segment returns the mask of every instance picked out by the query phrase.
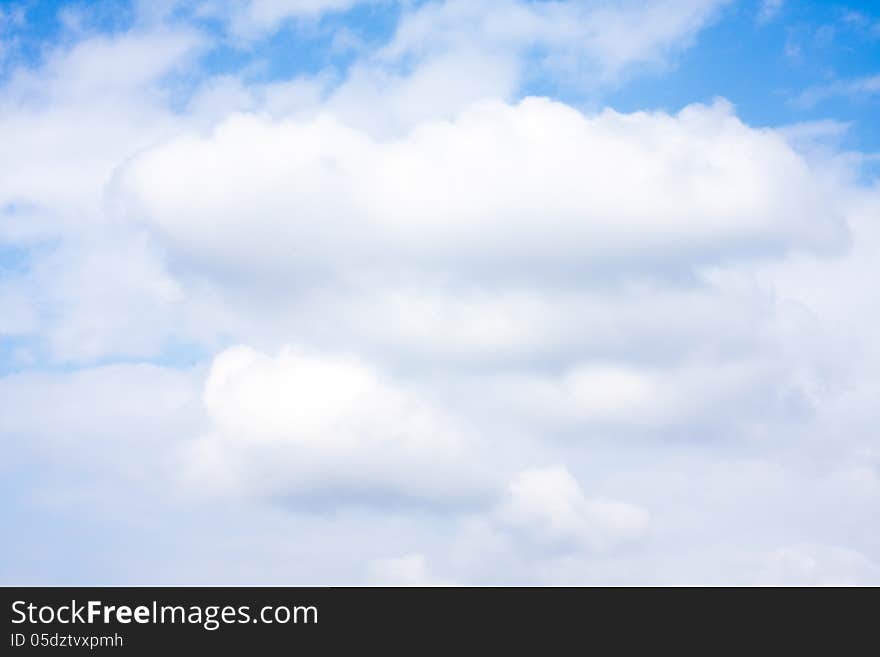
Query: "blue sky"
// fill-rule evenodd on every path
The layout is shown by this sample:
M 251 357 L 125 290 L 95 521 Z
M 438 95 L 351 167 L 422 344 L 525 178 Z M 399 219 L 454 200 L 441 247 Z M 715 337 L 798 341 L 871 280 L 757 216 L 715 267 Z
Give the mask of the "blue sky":
M 735 104 L 740 115 L 751 123 L 771 126 L 826 118 L 853 123 L 852 147 L 877 147 L 876 122 L 869 121 L 876 108 L 876 93 L 831 93 L 814 101 L 798 102 L 808 90 L 875 76 L 880 49 L 876 11 L 870 2 L 780 2 L 778 8 L 762 10 L 763 1 L 728 3 L 695 37 L 695 43 L 658 75 L 641 75 L 600 94 L 558 81 L 530 80 L 519 90 L 523 94 L 548 94 L 579 102 L 607 104 L 625 111 L 652 108 L 674 111 L 694 101 L 723 96 Z M 355 57 L 331 46 L 342 29 L 369 44 L 380 44 L 391 37 L 402 8 L 395 1 L 358 6 L 308 21 L 285 20 L 272 34 L 244 45 L 221 40 L 225 31 L 222 21 L 212 17 L 193 21 L 219 39 L 200 59 L 195 77 L 244 72 L 256 61 L 262 65 L 251 77 L 265 80 L 282 79 L 332 68 L 343 74 Z M 38 66 L 47 49 L 72 39 L 65 28 L 64 12 L 76 11 L 90 30 L 116 34 L 131 29 L 138 19 L 137 8 L 132 2 L 107 2 L 83 3 L 46 0 L 39 2 L 7 2 L 5 12 L 13 17 L 23 11 L 24 22 L 5 26 L 5 54 L 3 72 L 7 77 L 16 66 Z M 184 3 L 168 10 L 181 21 L 191 17 L 196 3 Z
M 88 2 L 2 0 L 0 8 L 0 439 L 3 449 L 1 519 L 10 538 L 0 548 L 2 583 L 533 584 L 611 583 L 858 584 L 880 582 L 880 443 L 877 439 L 880 356 L 874 336 L 880 231 L 880 12 L 873 3 L 778 0 L 433 0 L 263 0 Z
M 695 37 L 695 43 L 658 75 L 640 75 L 601 95 L 558 81 L 529 80 L 519 92 L 557 95 L 575 101 L 608 104 L 626 111 L 649 108 L 675 110 L 694 101 L 723 95 L 736 105 L 741 116 L 749 122 L 771 126 L 827 118 L 854 123 L 853 146 L 876 145 L 875 123 L 870 120 L 877 94 L 837 93 L 809 102 L 797 102 L 810 89 L 874 76 L 880 51 L 876 13 L 870 3 L 781 2 L 776 10 L 762 12 L 762 1 L 751 2 L 728 3 Z M 262 65 L 251 77 L 262 79 L 282 79 L 332 68 L 343 74 L 355 56 L 331 47 L 341 30 L 375 45 L 390 39 L 402 8 L 395 2 L 361 5 L 310 21 L 285 20 L 274 33 L 246 44 L 223 42 L 224 26 L 221 20 L 205 18 L 193 22 L 219 39 L 200 59 L 195 77 L 244 72 L 256 61 Z M 132 2 L 81 3 L 46 0 L 39 2 L 6 2 L 4 75 L 19 66 L 37 67 L 49 48 L 73 40 L 65 27 L 64 12 L 76 12 L 89 30 L 115 34 L 131 29 L 139 18 Z M 194 5 L 185 3 L 168 11 L 181 20 L 191 17 Z M 24 18 L 20 24 L 10 18 L 20 15 Z

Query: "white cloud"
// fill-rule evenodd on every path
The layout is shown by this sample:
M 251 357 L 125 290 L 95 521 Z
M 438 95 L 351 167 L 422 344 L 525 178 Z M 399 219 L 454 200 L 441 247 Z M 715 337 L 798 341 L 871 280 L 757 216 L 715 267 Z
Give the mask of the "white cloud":
M 220 19 L 226 23 L 231 34 L 246 43 L 258 40 L 276 31 L 288 21 L 315 21 L 326 15 L 348 11 L 359 4 L 400 5 L 402 16 L 393 41 L 379 51 L 379 58 L 391 62 L 403 62 L 412 56 L 433 56 L 454 51 L 475 53 L 493 51 L 510 58 L 529 48 L 544 50 L 545 71 L 577 73 L 580 79 L 591 84 L 610 81 L 631 66 L 641 64 L 660 65 L 671 55 L 687 47 L 697 32 L 710 21 L 729 0 L 654 0 L 638 2 L 626 0 L 532 2 L 525 0 L 450 0 L 419 2 L 403 2 L 375 0 L 228 0 L 218 3 L 203 3 L 195 8 L 196 15 Z
M 412 554 L 395 558 L 378 559 L 370 564 L 368 577 L 371 584 L 382 586 L 437 586 L 448 585 L 442 580 L 436 579 L 429 571 L 426 556 L 419 554 Z
M 679 115 L 602 113 L 590 118 L 556 102 L 530 98 L 519 104 L 483 103 L 468 110 L 452 122 L 426 122 L 401 139 L 379 141 L 326 115 L 308 122 L 277 122 L 241 115 L 222 124 L 210 137 L 186 137 L 137 157 L 121 178 L 130 212 L 153 225 L 178 252 L 223 266 L 299 271 L 327 268 L 380 271 L 387 266 L 455 266 L 463 270 L 493 268 L 497 274 L 523 266 L 570 271 L 620 262 L 681 263 L 797 245 L 826 247 L 842 237 L 833 194 L 781 137 L 744 126 L 725 104 L 686 107 Z
M 184 29 L 142 33 L 134 32 L 111 36 L 92 36 L 67 47 L 59 47 L 47 52 L 45 64 L 36 69 L 19 68 L 11 74 L 0 95 L 0 134 L 5 156 L 0 164 L 0 204 L 34 205 L 55 212 L 54 222 L 94 223 L 101 215 L 102 189 L 125 158 L 168 135 L 173 124 L 164 105 L 166 98 L 161 82 L 166 75 L 185 69 L 204 45 L 200 35 Z
M 704 373 L 677 373 L 643 370 L 618 364 L 589 363 L 573 368 L 557 377 L 526 375 L 502 377 L 493 382 L 493 396 L 499 397 L 499 408 L 513 403 L 515 413 L 524 415 L 540 425 L 557 422 L 576 426 L 613 427 L 619 432 L 629 427 L 650 427 L 652 431 L 659 432 L 669 422 L 680 422 L 685 418 L 692 420 L 700 411 L 708 392 L 703 388 L 706 384 L 723 387 L 722 378 L 716 367 L 712 377 Z M 491 405 L 495 400 L 486 401 Z
M 528 469 L 517 475 L 508 487 L 508 497 L 495 514 L 494 519 L 501 527 L 519 533 L 525 541 L 564 550 L 604 551 L 625 543 L 643 539 L 650 527 L 648 511 L 633 505 L 613 500 L 586 498 L 578 483 L 563 466 Z
M 542 53 L 539 66 L 544 75 L 573 77 L 579 85 L 593 86 L 613 81 L 634 65 L 661 65 L 671 55 L 689 45 L 694 35 L 712 19 L 726 0 L 653 0 L 649 2 L 528 2 L 517 0 L 449 0 L 422 4 L 404 16 L 393 40 L 380 53 L 385 58 L 427 57 L 456 50 L 494 52 L 515 56 L 528 48 Z
M 33 311 L 41 317 L 40 327 L 53 357 L 61 361 L 92 362 L 108 355 L 116 357 L 150 355 L 161 352 L 166 341 L 176 338 L 187 340 L 178 324 L 183 318 L 184 292 L 178 282 L 166 272 L 151 245 L 142 237 L 126 234 L 112 239 L 88 239 L 78 244 L 73 242 L 37 263 L 28 276 Z
M 234 36 L 247 42 L 264 37 L 276 31 L 288 20 L 305 19 L 316 20 L 327 14 L 349 10 L 354 6 L 377 0 L 224 0 L 220 2 L 202 2 L 195 7 L 198 16 L 219 18 L 226 22 L 230 31 Z
M 880 249 L 877 190 L 857 181 L 858 157 L 838 151 L 842 124 L 827 122 L 775 130 L 750 127 L 723 101 L 665 112 L 586 112 L 557 101 L 517 97 L 531 75 L 561 75 L 592 90 L 617 83 L 636 68 L 671 62 L 723 3 L 694 1 L 640 3 L 426 3 L 408 8 L 392 43 L 359 57 L 349 72 L 254 84 L 243 74 L 196 80 L 192 97 L 176 97 L 172 81 L 212 45 L 205 32 L 167 25 L 174 2 L 154 4 L 152 18 L 117 36 L 78 35 L 71 45 L 47 51 L 45 65 L 13 73 L 1 91 L 0 244 L 26 256 L 0 280 L 0 326 L 4 363 L 46 369 L 0 377 L 0 437 L 15 459 L 29 460 L 52 483 L 41 502 L 90 517 L 120 506 L 107 535 L 123 517 L 187 555 L 174 567 L 132 547 L 118 553 L 120 578 L 136 560 L 151 577 L 215 582 L 231 560 L 247 561 L 235 577 L 276 583 L 281 575 L 309 583 L 393 582 L 572 583 L 874 582 L 877 558 L 872 522 L 880 493 L 880 458 L 875 433 L 880 374 L 874 281 Z M 349 4 L 241 3 L 241 33 L 258 39 L 283 23 Z M 170 366 L 101 363 L 160 358 Z M 89 478 L 82 498 L 70 479 Z
M 197 373 L 191 370 L 175 369 L 146 364 L 116 364 L 69 372 L 24 372 L 0 377 L 0 435 L 10 460 L 21 462 L 35 456 L 71 472 L 99 473 L 113 478 L 117 485 L 144 487 L 152 494 L 170 480 L 166 458 L 179 442 L 180 434 L 198 430 L 201 415 L 198 402 Z
M 466 428 L 405 389 L 392 385 L 357 360 L 309 355 L 287 348 L 274 358 L 244 347 L 227 350 L 215 358 L 205 385 L 204 403 L 212 425 L 210 432 L 187 448 L 183 458 L 191 484 L 225 494 L 243 492 L 321 502 L 322 497 L 363 504 L 399 499 L 424 499 L 442 502 L 463 502 L 484 496 L 492 488 L 492 474 L 474 462 L 474 446 Z
M 776 18 L 779 15 L 783 8 L 785 0 L 762 0 L 758 13 L 757 20 L 759 24 L 765 24 L 770 22 Z
M 811 108 L 824 101 L 837 97 L 862 97 L 880 93 L 880 74 L 853 79 L 846 79 L 836 80 L 828 84 L 811 87 L 802 92 L 794 101 L 795 105 L 801 108 Z
M 845 586 L 877 584 L 880 580 L 880 566 L 856 551 L 844 548 L 812 545 L 798 545 L 777 549 L 765 558 L 763 567 L 758 574 L 756 583 L 765 586 Z
M 9 336 L 29 333 L 35 329 L 37 325 L 36 313 L 21 282 L 17 277 L 9 276 L 0 281 L 0 306 L 4 311 L 0 319 L 0 336 Z

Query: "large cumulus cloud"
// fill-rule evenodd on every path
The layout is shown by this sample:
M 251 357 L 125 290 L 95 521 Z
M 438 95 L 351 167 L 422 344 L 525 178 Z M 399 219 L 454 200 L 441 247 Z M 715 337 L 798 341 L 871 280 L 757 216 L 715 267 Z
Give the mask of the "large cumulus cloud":
M 622 260 L 636 271 L 642 263 L 678 264 L 795 246 L 832 247 L 841 241 L 843 230 L 834 188 L 777 134 L 750 129 L 738 121 L 727 104 L 688 107 L 676 116 L 661 114 L 622 115 L 609 111 L 589 118 L 560 103 L 528 98 L 514 106 L 488 102 L 469 108 L 453 121 L 425 121 L 401 139 L 377 140 L 326 115 L 307 122 L 268 120 L 258 116 L 239 116 L 220 124 L 209 137 L 186 137 L 141 155 L 121 175 L 120 187 L 133 216 L 151 224 L 175 246 L 192 257 L 253 267 L 345 269 L 348 264 L 369 270 L 443 262 L 459 268 L 487 266 L 499 271 L 533 265 L 532 277 L 556 268 L 577 272 Z

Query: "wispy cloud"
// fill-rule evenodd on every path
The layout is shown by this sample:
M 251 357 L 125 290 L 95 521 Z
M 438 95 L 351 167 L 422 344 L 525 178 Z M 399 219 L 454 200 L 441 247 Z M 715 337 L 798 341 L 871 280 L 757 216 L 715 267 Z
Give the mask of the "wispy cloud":
M 782 11 L 785 0 L 762 0 L 757 16 L 757 22 L 762 25 L 766 24 L 776 19 Z
M 793 101 L 798 108 L 811 108 L 829 99 L 844 97 L 857 98 L 871 96 L 880 93 L 880 74 L 847 80 L 837 80 L 833 82 L 808 88 Z

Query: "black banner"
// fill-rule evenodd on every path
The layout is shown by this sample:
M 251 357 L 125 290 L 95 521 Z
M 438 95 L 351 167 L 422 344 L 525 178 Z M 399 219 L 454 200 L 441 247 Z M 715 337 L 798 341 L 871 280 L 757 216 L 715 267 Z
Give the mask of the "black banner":
M 542 654 L 618 650 L 699 647 L 707 649 L 736 646 L 742 649 L 788 648 L 802 640 L 838 653 L 844 644 L 872 637 L 875 620 L 871 603 L 854 605 L 851 592 L 834 591 L 731 589 L 688 589 L 390 588 L 6 588 L 2 589 L 5 621 L 4 655 L 65 651 L 131 654 L 202 654 L 215 650 L 245 654 L 312 652 L 323 654 L 345 649 L 418 653 L 430 649 L 469 653 L 476 649 L 524 648 Z

